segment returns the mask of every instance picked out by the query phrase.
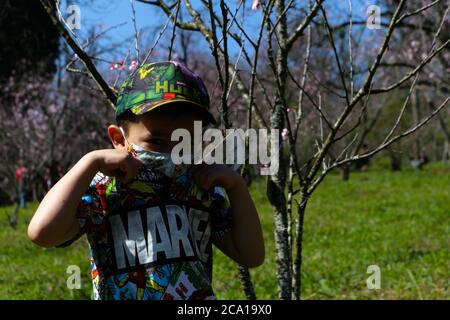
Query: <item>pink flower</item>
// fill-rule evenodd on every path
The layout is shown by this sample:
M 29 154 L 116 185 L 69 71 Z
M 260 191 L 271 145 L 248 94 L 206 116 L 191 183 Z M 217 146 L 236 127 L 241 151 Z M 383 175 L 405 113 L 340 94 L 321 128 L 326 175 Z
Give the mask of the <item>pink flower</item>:
M 413 60 L 414 56 L 413 50 L 410 48 L 408 48 L 406 52 L 406 56 L 409 61 Z
M 253 0 L 252 6 L 252 10 L 255 11 L 257 11 L 261 6 L 264 2 L 264 0 Z
M 122 70 L 123 62 L 119 62 L 117 63 L 113 63 L 111 64 L 109 69 L 112 70 L 116 70 L 120 68 L 120 70 Z
M 287 140 L 289 137 L 289 132 L 287 128 L 284 128 L 282 131 L 281 136 L 282 134 L 282 139 L 285 140 Z
M 131 71 L 135 70 L 138 66 L 138 62 L 136 60 L 132 60 L 130 65 L 128 69 Z
M 57 108 L 56 104 L 53 103 L 49 105 L 49 110 L 52 112 L 56 112 Z

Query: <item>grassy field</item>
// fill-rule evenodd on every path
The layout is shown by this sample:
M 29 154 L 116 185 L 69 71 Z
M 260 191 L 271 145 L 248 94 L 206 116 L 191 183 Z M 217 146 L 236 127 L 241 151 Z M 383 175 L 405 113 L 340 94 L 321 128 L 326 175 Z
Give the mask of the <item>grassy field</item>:
M 302 298 L 307 299 L 448 299 L 450 295 L 449 285 L 450 277 L 450 167 L 438 163 L 427 167 L 422 171 L 405 170 L 397 173 L 381 170 L 352 174 L 350 181 L 343 182 L 337 174 L 330 175 L 319 188 L 311 200 L 305 219 L 303 283 Z M 89 278 L 89 256 L 87 244 L 84 238 L 67 249 L 41 249 L 26 238 L 26 227 L 37 205 L 33 203 L 25 210 L 20 211 L 19 224 L 15 231 L 7 223 L 6 213 L 11 211 L 10 207 L 0 208 L 0 299 L 90 299 L 91 285 Z M 266 244 L 266 262 L 251 271 L 258 299 L 277 299 L 275 269 L 272 215 L 270 207 L 265 197 L 265 183 L 261 181 L 252 185 L 252 193 L 262 220 Z M 235 264 L 219 252 L 215 252 L 214 285 L 217 296 L 222 299 L 244 299 L 237 276 Z M 66 286 L 66 268 L 70 265 L 78 265 L 82 272 L 82 286 L 80 290 L 69 290 Z M 367 266 L 376 264 L 381 268 L 381 290 L 370 290 L 366 288 Z

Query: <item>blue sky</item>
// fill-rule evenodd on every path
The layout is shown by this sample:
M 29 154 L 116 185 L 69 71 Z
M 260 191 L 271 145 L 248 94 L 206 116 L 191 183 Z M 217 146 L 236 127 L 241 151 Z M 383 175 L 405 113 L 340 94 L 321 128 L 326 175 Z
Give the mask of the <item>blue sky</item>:
M 101 55 L 103 59 L 112 61 L 121 59 L 127 51 L 131 49 L 131 54 L 134 55 L 134 29 L 132 19 L 132 12 L 130 0 L 95 0 L 90 1 L 82 0 L 74 0 L 68 1 L 66 0 L 61 3 L 61 12 L 65 15 L 67 4 L 75 4 L 79 6 L 81 11 L 81 29 L 75 31 L 81 42 L 86 41 L 88 32 L 94 28 L 97 30 L 102 30 L 120 24 L 125 24 L 109 32 L 98 41 L 102 45 L 108 45 L 117 44 L 118 46 L 108 52 Z M 146 46 L 150 47 L 155 40 L 160 30 L 167 20 L 167 16 L 159 8 L 134 1 L 137 29 L 142 31 L 140 39 L 142 47 Z M 327 0 L 326 3 L 329 18 L 332 23 L 337 23 L 347 19 L 348 11 L 348 0 L 333 1 Z M 250 8 L 252 0 L 245 1 L 245 12 L 246 18 L 245 29 L 249 35 L 256 37 L 256 31 L 259 26 L 261 18 L 261 11 L 254 12 Z M 354 16 L 363 19 L 365 12 L 365 8 L 371 4 L 378 4 L 383 1 L 369 0 L 352 0 Z M 230 44 L 230 51 L 236 56 L 239 50 L 232 40 Z M 230 0 L 226 2 L 232 9 L 235 8 L 238 1 L 234 0 Z M 202 8 L 202 3 L 198 0 L 193 0 L 192 2 L 195 8 Z M 205 48 L 208 53 L 209 49 L 202 38 L 197 43 Z M 172 27 L 170 24 L 166 31 L 166 35 L 171 34 Z M 304 3 L 304 0 L 299 0 L 295 3 Z M 208 20 L 206 13 L 204 20 Z
M 95 0 L 92 5 L 86 5 L 82 2 L 72 1 L 64 1 L 61 5 L 61 10 L 64 16 L 67 3 L 79 5 L 81 12 L 81 29 L 75 31 L 81 40 L 85 40 L 87 32 L 94 27 L 99 30 L 125 23 L 124 25 L 116 28 L 108 33 L 106 38 L 102 38 L 102 43 L 108 43 L 121 42 L 125 45 L 124 41 L 128 40 L 129 45 L 134 46 L 133 41 L 130 37 L 134 37 L 134 28 L 132 20 L 132 12 L 131 5 L 129 0 L 115 0 L 111 1 L 99 0 Z M 156 7 L 134 1 L 134 5 L 136 14 L 136 25 L 138 30 L 144 29 L 141 38 L 141 43 L 153 44 L 155 37 L 159 34 L 159 30 L 163 27 L 167 20 L 167 17 L 162 10 Z M 248 22 L 247 27 L 251 28 L 257 24 L 261 16 L 259 12 L 254 12 L 249 9 L 247 11 Z M 191 1 L 197 8 L 201 7 L 198 0 Z M 235 7 L 236 1 L 229 1 L 231 9 Z M 170 24 L 166 31 L 167 36 L 172 30 Z M 247 1 L 248 8 L 251 1 Z

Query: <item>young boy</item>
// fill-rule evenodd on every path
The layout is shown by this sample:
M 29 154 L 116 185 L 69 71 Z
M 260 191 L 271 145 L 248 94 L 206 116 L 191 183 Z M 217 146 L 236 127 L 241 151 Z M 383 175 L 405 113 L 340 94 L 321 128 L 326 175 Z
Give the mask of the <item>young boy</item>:
M 256 267 L 264 261 L 264 246 L 260 224 L 256 209 L 243 180 L 240 175 L 223 165 L 195 165 L 176 172 L 170 157 L 170 151 L 177 142 L 171 140 L 172 131 L 179 128 L 187 129 L 192 135 L 195 120 L 215 122 L 208 110 L 209 98 L 203 81 L 185 66 L 175 62 L 160 62 L 141 66 L 123 83 L 117 104 L 116 115 L 117 125 L 108 126 L 108 135 L 115 149 L 96 150 L 85 155 L 48 193 L 42 201 L 28 227 L 28 235 L 33 242 L 44 247 L 67 246 L 86 232 L 91 250 L 91 264 L 94 294 L 94 299 L 215 299 L 212 287 L 212 243 L 236 262 L 246 267 Z

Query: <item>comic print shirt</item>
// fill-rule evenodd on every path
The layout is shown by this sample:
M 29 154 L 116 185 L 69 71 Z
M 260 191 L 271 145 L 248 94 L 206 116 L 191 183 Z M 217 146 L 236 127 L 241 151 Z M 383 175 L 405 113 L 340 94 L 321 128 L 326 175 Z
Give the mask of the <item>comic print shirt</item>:
M 221 239 L 231 228 L 231 215 L 229 202 L 223 189 L 217 187 L 210 191 L 203 191 L 195 183 L 189 172 L 173 180 L 142 166 L 133 182 L 124 184 L 111 177 L 98 173 L 92 181 L 79 206 L 77 217 L 81 227 L 79 235 L 64 245 L 68 245 L 86 232 L 90 247 L 92 279 L 93 283 L 94 299 L 147 299 L 154 300 L 187 299 L 215 299 L 211 284 L 212 276 L 212 241 Z

